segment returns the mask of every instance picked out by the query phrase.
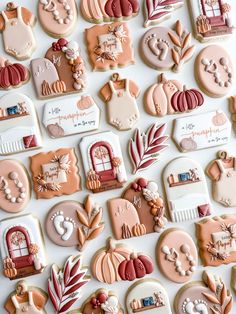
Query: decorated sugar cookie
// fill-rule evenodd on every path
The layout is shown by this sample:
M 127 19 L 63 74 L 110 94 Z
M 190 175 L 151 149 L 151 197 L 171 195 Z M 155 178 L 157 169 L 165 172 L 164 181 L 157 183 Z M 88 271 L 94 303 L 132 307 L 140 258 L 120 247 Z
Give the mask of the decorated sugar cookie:
M 44 108 L 43 119 L 43 123 L 47 130 L 49 136 L 53 138 L 57 138 L 75 134 L 80 133 L 91 131 L 98 129 L 100 117 L 100 110 L 92 97 L 88 95 L 85 95 L 81 97 L 71 97 L 65 98 L 58 100 L 51 101 L 45 104 Z
M 231 119 L 233 123 L 233 128 L 236 133 L 236 96 L 232 96 L 230 97 L 229 98 L 229 107 L 231 114 Z
M 31 195 L 31 187 L 28 173 L 24 166 L 19 162 L 15 160 L 11 159 L 0 160 L 0 208 L 8 212 L 12 213 L 16 213 L 22 211 L 27 205 L 30 199 Z
M 235 238 L 236 220 L 236 215 L 225 215 L 223 216 L 217 216 L 212 218 L 204 219 L 197 223 L 196 224 L 196 233 L 198 240 L 198 244 L 200 251 L 200 256 L 202 260 L 204 266 L 218 266 L 224 264 L 228 264 L 236 261 L 236 242 Z
M 235 293 L 236 293 L 236 266 L 234 266 L 232 267 L 231 276 L 231 286 Z
M 104 71 L 117 68 L 126 66 L 134 63 L 134 56 L 131 37 L 128 27 L 126 23 L 118 22 L 109 24 L 97 25 L 85 30 L 85 35 L 87 43 L 88 52 L 90 59 L 91 64 L 94 71 Z
M 175 298 L 174 305 L 175 310 L 176 314 L 195 314 L 201 313 L 205 314 L 212 313 L 217 313 L 221 314 L 232 313 L 231 311 L 233 307 L 233 300 L 231 292 L 227 288 L 225 284 L 221 278 L 217 275 L 212 275 L 206 272 L 203 272 L 202 281 L 195 282 L 191 282 L 182 287 L 178 292 Z
M 154 279 L 144 279 L 138 281 L 131 286 L 128 290 L 126 296 L 126 304 L 127 314 L 140 313 L 149 313 L 168 314 L 172 314 L 170 305 L 169 298 L 166 291 L 162 285 L 158 280 Z
M 152 0 L 145 0 L 144 3 L 145 12 L 145 16 L 146 18 L 144 23 L 144 27 L 147 27 L 155 25 L 161 23 L 162 21 L 171 17 L 173 11 L 183 6 L 185 1 L 181 0 Z
M 144 106 L 146 111 L 150 114 L 156 116 L 163 116 L 167 114 L 172 114 L 192 111 L 203 105 L 204 101 L 204 98 L 201 92 L 196 89 L 188 89 L 184 86 L 177 80 L 168 80 L 163 73 L 158 76 L 158 82 L 149 87 L 145 94 L 144 101 Z
M 48 280 L 48 291 L 49 297 L 54 309 L 56 314 L 62 313 L 67 313 L 71 308 L 75 302 L 81 298 L 81 291 L 85 285 L 87 285 L 91 278 L 87 274 L 87 269 L 82 267 L 82 257 L 79 255 L 75 257 L 71 256 L 65 261 L 63 268 L 59 268 L 56 264 L 53 264 L 51 268 L 50 277 Z
M 221 109 L 216 111 L 207 112 L 200 114 L 187 116 L 179 118 L 174 120 L 173 134 L 173 138 L 179 149 L 182 152 L 196 151 L 197 150 L 204 149 L 229 143 L 230 139 L 231 131 L 231 124 L 228 118 L 225 113 Z
M 147 180 L 143 178 L 140 178 L 129 185 L 122 195 L 122 198 L 116 198 L 108 200 L 107 204 L 112 226 L 113 232 L 116 239 L 124 239 L 141 236 L 150 233 L 157 232 L 161 232 L 165 227 L 167 220 L 165 217 L 165 211 L 164 202 L 158 191 L 158 186 L 155 182 Z
M 47 262 L 44 247 L 44 241 L 39 220 L 29 214 L 13 217 L 4 219 L 0 221 L 0 233 L 1 245 L 0 247 L 3 265 L 3 272 L 4 276 L 12 280 L 37 274 L 42 273 L 47 264 Z
M 113 292 L 106 289 L 99 289 L 88 298 L 83 304 L 81 310 L 81 314 L 92 314 L 90 313 L 97 314 L 123 314 L 124 312 L 118 298 L 117 294 Z M 80 313 L 75 311 L 70 314 L 75 313 L 73 314 Z
M 134 137 L 130 139 L 128 149 L 129 147 L 129 154 L 131 161 L 133 165 L 133 172 L 134 174 L 138 172 L 146 169 L 159 160 L 159 156 L 162 151 L 166 149 L 169 145 L 164 143 L 170 138 L 165 134 L 166 124 L 159 125 L 155 123 L 150 126 L 146 132 L 141 133 L 139 129 L 135 129 Z
M 101 97 L 105 100 L 106 104 L 106 109 L 108 122 L 113 126 L 119 130 L 128 130 L 133 128 L 140 116 L 137 104 L 136 99 L 139 96 L 140 90 L 134 81 L 127 79 L 121 79 L 118 73 L 114 73 L 108 83 L 105 84 L 100 91 Z
M 83 249 L 87 241 L 95 239 L 104 229 L 104 224 L 102 221 L 103 210 L 98 204 L 94 202 L 90 195 L 86 197 L 84 204 L 74 201 L 66 201 L 60 202 L 53 206 L 49 212 L 47 216 L 45 225 L 48 236 L 55 244 L 65 247 L 77 246 L 79 250 Z
M 98 133 L 83 137 L 80 143 L 80 149 L 82 157 L 83 165 L 86 178 L 86 187 L 94 193 L 105 191 L 122 187 L 127 180 L 127 177 L 122 154 L 119 141 L 119 137 L 111 131 L 104 132 Z
M 181 229 L 170 228 L 163 232 L 158 240 L 156 251 L 156 255 L 158 266 L 161 271 L 168 279 L 177 283 L 183 283 L 189 281 L 195 272 L 198 262 L 198 256 L 197 249 L 190 235 Z
M 93 257 L 91 264 L 91 267 L 93 275 L 98 281 L 110 284 L 114 283 L 116 281 L 132 281 L 138 278 L 141 278 L 148 274 L 152 273 L 154 269 L 154 266 L 151 258 L 147 255 L 143 253 L 136 253 L 124 245 L 120 244 L 114 245 L 112 241 L 112 238 L 108 238 L 106 247 L 97 251 Z
M 50 98 L 80 92 L 84 90 L 86 85 L 86 73 L 84 62 L 80 54 L 80 49 L 78 43 L 75 41 L 68 41 L 61 37 L 57 42 L 53 42 L 51 47 L 47 51 L 44 58 L 32 59 L 31 64 L 32 76 L 37 96 L 40 99 Z
M 191 33 L 183 29 L 182 23 L 178 20 L 175 25 L 174 30 L 170 28 L 164 27 L 159 27 L 152 28 L 146 32 L 142 38 L 141 43 L 141 52 L 145 62 L 151 67 L 160 71 L 163 70 L 169 70 L 171 69 L 175 72 L 179 72 L 181 69 L 184 63 L 188 61 L 194 54 L 195 46 L 191 44 Z
M 92 23 L 98 23 L 114 21 L 120 21 L 129 19 L 137 15 L 139 11 L 139 0 L 81 0 L 81 4 L 80 6 L 83 17 L 88 21 Z
M 35 313 L 40 314 L 46 314 L 45 306 L 47 302 L 48 298 L 47 294 L 41 289 L 37 287 L 31 286 L 29 286 L 27 282 L 23 280 L 21 280 L 16 284 L 16 288 L 14 292 L 13 292 L 8 296 L 7 300 L 4 305 L 5 310 L 10 314 L 23 313 L 27 313 L 31 314 Z
M 77 19 L 77 6 L 75 0 L 38 0 L 38 17 L 43 29 L 51 36 L 57 38 L 61 37 L 68 36 L 73 32 Z
M 72 194 L 80 190 L 80 177 L 78 171 L 77 163 L 77 159 L 73 148 L 61 148 L 57 150 L 45 153 L 41 153 L 34 155 L 30 157 L 32 177 L 34 185 L 34 189 L 37 199 L 42 198 L 51 198 L 55 196 L 67 195 Z
M 188 0 L 191 12 L 190 16 L 191 16 L 193 28 L 195 35 L 198 40 L 202 42 L 206 42 L 219 39 L 220 40 L 223 38 L 231 36 L 233 32 L 234 27 L 233 23 L 231 6 L 232 0 L 226 0 L 204 1 Z
M 192 159 L 184 157 L 173 159 L 165 168 L 162 176 L 166 194 L 170 216 L 172 221 L 179 222 L 204 217 L 211 214 L 211 205 L 204 173 L 200 164 Z
M 36 48 L 36 42 L 35 37 L 33 31 L 33 27 L 36 22 L 36 17 L 29 10 L 25 8 L 20 6 L 16 6 L 15 2 L 10 2 L 6 5 L 6 9 L 1 11 L 0 18 L 0 30 L 2 33 L 5 52 L 19 60 L 24 60 L 30 58 L 32 54 Z
M 8 155 L 26 151 L 31 150 L 38 149 L 42 147 L 41 133 L 39 127 L 38 120 L 34 105 L 31 99 L 24 95 L 19 93 L 11 92 L 3 95 L 0 99 L 0 131 L 1 135 L 0 140 L 0 155 Z
M 216 45 L 209 45 L 201 50 L 197 57 L 195 61 L 195 76 L 201 90 L 205 93 L 211 97 L 222 97 L 226 95 L 230 90 L 233 82 L 234 74 L 233 64 L 230 56 L 226 50 L 222 46 Z

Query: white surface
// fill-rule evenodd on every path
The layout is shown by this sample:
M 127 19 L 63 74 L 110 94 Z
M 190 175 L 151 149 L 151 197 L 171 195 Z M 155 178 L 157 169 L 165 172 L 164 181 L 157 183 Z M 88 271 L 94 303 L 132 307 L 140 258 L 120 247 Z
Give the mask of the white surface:
M 141 36 L 147 31 L 143 27 L 142 9 L 139 16 L 128 22 L 134 43 L 136 64 L 119 70 L 120 75 L 135 80 L 141 89 L 141 94 L 137 100 L 141 115 L 137 125 L 144 131 L 155 121 L 168 122 L 168 133 L 171 134 L 172 122 L 177 115 L 155 118 L 145 113 L 143 107 L 143 95 L 147 87 L 154 83 L 159 73 L 143 63 L 138 52 L 138 47 Z M 75 29 L 70 39 L 78 40 L 81 47 L 82 54 L 85 59 L 88 72 L 88 86 L 86 92 L 93 96 L 98 105 L 102 109 L 100 131 L 111 130 L 119 135 L 129 182 L 135 178 L 132 174 L 132 167 L 128 156 L 127 147 L 128 140 L 133 135 L 133 131 L 118 132 L 105 121 L 105 105 L 98 96 L 98 92 L 114 71 L 92 73 L 87 54 L 83 33 L 84 29 L 93 26 L 80 16 Z M 41 124 L 44 146 L 42 150 L 15 155 L 11 157 L 22 161 L 29 170 L 29 156 L 40 151 L 47 151 L 64 147 L 75 147 L 79 160 L 81 171 L 83 190 L 70 196 L 55 197 L 49 200 L 36 200 L 33 192 L 32 199 L 23 213 L 32 213 L 38 216 L 43 225 L 46 215 L 50 208 L 58 202 L 70 199 L 82 202 L 88 192 L 85 188 L 84 172 L 81 166 L 81 159 L 79 155 L 78 144 L 82 135 L 76 135 L 59 139 L 50 139 Z M 170 148 L 163 152 L 160 161 L 147 170 L 139 173 L 137 177 L 142 176 L 159 183 L 161 193 L 163 193 L 163 187 L 161 183 L 161 173 L 166 164 L 175 157 L 182 156 L 196 158 L 204 168 L 215 156 L 216 152 L 224 146 L 199 151 L 181 155 L 172 140 L 169 140 Z M 166 279 L 159 271 L 155 259 L 155 248 L 159 234 L 154 233 L 145 236 L 122 241 L 139 251 L 143 251 L 153 257 L 156 271 L 150 276 L 158 279 L 168 291 L 171 305 L 173 305 L 174 296 L 181 286 Z M 106 223 L 105 231 L 95 240 L 89 242 L 84 252 L 84 264 L 89 265 L 91 258 L 96 250 L 105 245 L 105 239 L 112 233 L 105 203 L 107 199 L 121 196 L 122 189 L 95 194 L 95 198 L 97 202 L 104 206 L 104 219 Z M 49 266 L 54 262 L 61 266 L 69 255 L 78 253 L 75 248 L 64 248 L 54 245 L 45 234 L 46 247 Z M 179 79 L 191 88 L 197 87 L 194 77 L 194 58 L 185 64 L 180 74 L 175 74 L 170 71 L 166 71 L 167 78 Z M 44 33 L 39 23 L 37 23 L 35 29 L 38 46 L 32 58 L 43 57 L 50 44 L 55 40 Z M 205 95 L 205 104 L 194 113 L 205 112 L 219 108 L 223 109 L 229 117 L 227 97 L 212 99 Z M 171 19 L 164 21 L 161 25 L 171 26 L 178 18 L 182 18 L 184 24 L 190 31 L 191 25 L 186 3 L 184 7 L 173 12 Z M 0 314 L 4 313 L 2 306 L 8 294 L 14 289 L 15 283 L 0 275 Z M 41 121 L 44 101 L 38 101 L 31 80 L 29 84 L 17 89 L 33 99 Z M 50 268 L 48 266 L 43 274 L 30 277 L 26 280 L 31 284 L 46 289 L 47 279 Z M 209 268 L 210 272 L 221 274 L 229 288 L 232 264 L 215 268 Z M 106 287 L 119 293 L 121 304 L 125 305 L 124 296 L 127 289 L 131 284 L 127 282 L 120 282 Z M 83 297 L 75 306 L 81 304 L 93 291 L 103 286 L 97 281 L 93 280 L 83 290 Z M 169 222 L 167 227 L 179 226 L 191 234 L 196 243 L 194 221 L 178 224 Z M 222 43 L 231 54 L 236 69 L 235 54 L 236 32 L 233 37 Z M 219 215 L 225 213 L 236 213 L 234 208 L 226 208 L 212 201 L 214 214 Z M 29 8 L 36 14 L 37 1 L 25 0 L 16 2 Z M 235 135 L 232 131 L 230 144 L 225 147 L 232 153 L 236 155 L 236 142 Z M 200 280 L 203 268 L 199 265 L 192 280 Z M 206 45 L 194 40 L 197 45 L 195 55 Z M 4 9 L 8 0 L 2 0 L 0 4 L 0 10 Z M 48 314 L 54 314 L 49 301 L 47 307 Z M 8 217 L 7 213 L 0 211 L 0 219 Z M 230 95 L 234 95 L 236 91 L 236 79 L 234 85 Z M 2 55 L 7 56 L 4 51 L 0 40 L 0 50 Z M 211 194 L 211 181 L 207 178 L 210 196 Z M 231 313 L 236 313 L 236 303 L 234 307 Z M 235 11 L 236 2 L 231 0 Z M 236 10 L 233 17 L 236 24 Z M 23 63 L 29 65 L 30 59 Z M 1 90 L 0 95 L 5 94 Z

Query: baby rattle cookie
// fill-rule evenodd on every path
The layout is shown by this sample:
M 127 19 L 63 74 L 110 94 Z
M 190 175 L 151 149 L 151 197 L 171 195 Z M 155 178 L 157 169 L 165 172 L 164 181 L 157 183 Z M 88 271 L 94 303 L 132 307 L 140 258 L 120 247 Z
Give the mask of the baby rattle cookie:
M 9 2 L 6 6 L 5 10 L 1 11 L 0 16 L 0 32 L 2 32 L 4 48 L 5 52 L 19 60 L 24 60 L 29 59 L 36 48 L 36 42 L 34 34 L 32 29 L 36 22 L 36 17 L 29 10 L 25 8 L 20 6 L 16 6 L 14 2 Z

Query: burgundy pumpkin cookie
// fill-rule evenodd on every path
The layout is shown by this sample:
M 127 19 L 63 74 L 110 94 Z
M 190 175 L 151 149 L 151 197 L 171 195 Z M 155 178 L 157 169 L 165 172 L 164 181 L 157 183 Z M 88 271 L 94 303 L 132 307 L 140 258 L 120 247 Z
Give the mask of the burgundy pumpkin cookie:
M 159 267 L 162 272 L 168 279 L 177 283 L 183 283 L 189 281 L 196 270 L 196 267 L 198 263 L 198 256 L 197 249 L 190 235 L 183 230 L 179 229 L 171 228 L 161 234 L 157 244 L 156 252 L 156 256 Z

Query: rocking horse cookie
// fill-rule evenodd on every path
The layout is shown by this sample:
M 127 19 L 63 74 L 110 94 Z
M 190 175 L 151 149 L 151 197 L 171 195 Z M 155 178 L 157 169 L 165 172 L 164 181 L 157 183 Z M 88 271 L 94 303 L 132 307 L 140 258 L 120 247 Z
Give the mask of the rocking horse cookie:
M 36 92 L 39 99 L 45 99 L 74 93 L 78 93 L 84 90 L 86 85 L 86 73 L 84 62 L 81 56 L 79 46 L 76 41 L 68 41 L 61 37 L 57 42 L 53 42 L 51 47 L 47 51 L 44 58 L 32 59 L 31 64 L 32 76 Z
M 41 273 L 43 271 L 47 264 L 46 256 L 44 248 L 44 241 L 39 220 L 29 214 L 8 218 L 0 221 L 0 231 L 1 245 L 0 247 L 3 265 L 3 275 L 11 280 L 13 280 Z
M 48 298 L 47 294 L 41 289 L 37 287 L 31 286 L 29 286 L 27 282 L 23 280 L 22 281 L 17 282 L 15 291 L 10 294 L 7 299 L 7 300 L 4 305 L 5 310 L 10 314 L 23 313 L 29 313 L 46 314 L 46 312 L 45 308 Z

